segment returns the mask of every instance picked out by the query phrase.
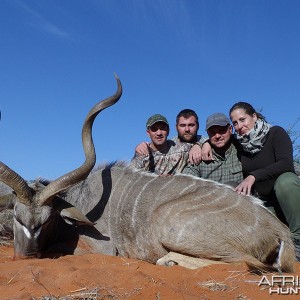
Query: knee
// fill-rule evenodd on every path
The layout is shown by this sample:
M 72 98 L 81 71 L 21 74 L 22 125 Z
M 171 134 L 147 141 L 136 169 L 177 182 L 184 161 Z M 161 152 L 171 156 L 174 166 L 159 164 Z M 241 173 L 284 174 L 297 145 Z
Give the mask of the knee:
M 282 174 L 276 179 L 274 186 L 274 188 L 275 192 L 282 191 L 290 191 L 291 188 L 295 187 L 295 185 L 299 185 L 299 177 L 295 174 L 291 172 L 287 172 Z

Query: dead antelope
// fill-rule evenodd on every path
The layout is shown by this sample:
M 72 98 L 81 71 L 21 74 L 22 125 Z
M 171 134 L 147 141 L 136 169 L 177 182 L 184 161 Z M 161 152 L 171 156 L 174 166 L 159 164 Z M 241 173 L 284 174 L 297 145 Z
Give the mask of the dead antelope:
M 112 164 L 92 170 L 96 160 L 91 131 L 94 120 L 99 112 L 117 102 L 123 92 L 120 81 L 116 76 L 118 87 L 116 94 L 98 103 L 89 113 L 83 125 L 82 137 L 86 160 L 79 168 L 45 185 L 39 181 L 29 186 L 25 180 L 3 163 L 0 164 L 0 180 L 12 188 L 16 195 L 14 201 L 14 244 L 16 257 L 37 256 L 41 257 L 52 254 L 77 254 L 89 252 L 107 254 L 135 258 L 155 263 L 170 251 L 189 256 L 227 262 L 245 262 L 252 268 L 264 270 L 281 270 L 287 272 L 292 272 L 295 260 L 294 248 L 289 229 L 262 205 L 258 199 L 237 194 L 230 187 L 211 181 L 184 175 L 161 177 L 132 169 L 119 163 Z

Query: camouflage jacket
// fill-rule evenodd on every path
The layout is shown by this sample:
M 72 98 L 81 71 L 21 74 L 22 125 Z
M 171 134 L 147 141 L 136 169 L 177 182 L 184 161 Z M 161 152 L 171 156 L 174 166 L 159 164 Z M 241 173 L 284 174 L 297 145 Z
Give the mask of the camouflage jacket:
M 178 137 L 176 137 L 171 140 L 166 141 L 168 142 L 169 149 L 167 153 L 163 153 L 150 149 L 149 155 L 145 156 L 136 154 L 131 161 L 131 166 L 140 169 L 154 173 L 160 175 L 173 175 L 177 173 L 181 173 L 188 162 L 188 157 L 189 151 L 193 144 L 180 141 Z M 198 136 L 198 142 L 203 143 L 207 139 L 201 136 Z

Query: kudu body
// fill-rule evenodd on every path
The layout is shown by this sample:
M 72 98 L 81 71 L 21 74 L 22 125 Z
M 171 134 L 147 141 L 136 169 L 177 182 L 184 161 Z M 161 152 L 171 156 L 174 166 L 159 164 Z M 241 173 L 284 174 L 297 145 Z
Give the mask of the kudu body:
M 59 178 L 45 187 L 38 181 L 35 187 L 30 187 L 20 176 L 3 164 L 0 167 L 0 179 L 12 188 L 16 194 L 14 210 L 15 217 L 14 222 L 15 256 L 42 256 L 46 253 L 72 253 L 77 254 L 89 252 L 124 256 L 143 260 L 154 263 L 171 251 L 189 256 L 229 262 L 245 261 L 250 267 L 265 270 L 279 270 L 292 272 L 295 260 L 294 248 L 289 229 L 262 205 L 258 199 L 237 194 L 228 186 L 211 181 L 184 175 L 162 177 L 132 169 L 121 163 L 114 163 L 91 171 L 95 163 L 95 155 L 91 135 L 92 123 L 98 113 L 105 108 L 113 104 L 120 98 L 122 91 L 120 82 L 117 77 L 118 89 L 115 95 L 99 103 L 89 114 L 83 128 L 83 143 L 87 160 L 81 167 Z

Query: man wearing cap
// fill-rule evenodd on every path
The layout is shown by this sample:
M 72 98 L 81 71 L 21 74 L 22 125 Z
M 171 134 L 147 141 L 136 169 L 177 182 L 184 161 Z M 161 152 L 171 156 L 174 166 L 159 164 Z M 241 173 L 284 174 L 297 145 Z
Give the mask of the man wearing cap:
M 239 144 L 234 139 L 232 136 L 232 126 L 228 118 L 222 113 L 216 113 L 209 116 L 206 121 L 206 128 L 209 138 L 209 143 L 212 149 L 212 160 L 206 161 L 201 161 L 201 163 L 197 165 L 193 165 L 189 164 L 184 168 L 183 173 L 193 175 L 199 177 L 233 185 L 240 183 L 243 179 L 242 167 L 238 153 Z
M 188 161 L 192 163 L 197 164 L 201 161 L 201 147 L 204 142 L 207 141 L 207 137 L 203 137 L 202 135 L 198 135 L 199 124 L 198 117 L 195 111 L 190 109 L 182 109 L 176 117 L 176 128 L 178 135 L 172 139 L 178 146 L 183 148 L 182 143 L 189 144 L 184 146 L 188 146 L 188 150 L 189 154 L 188 157 Z M 136 155 L 148 155 L 149 151 L 148 145 L 145 141 L 136 146 L 135 151 Z
M 182 171 L 187 163 L 188 157 L 188 153 L 190 146 L 186 143 L 177 144 L 172 140 L 168 140 L 167 138 L 169 134 L 169 124 L 166 118 L 160 114 L 155 114 L 148 119 L 146 125 L 146 132 L 150 139 L 150 143 L 147 143 L 147 154 L 140 154 L 136 152 L 131 162 L 131 166 L 140 169 L 160 175 L 173 175 Z

